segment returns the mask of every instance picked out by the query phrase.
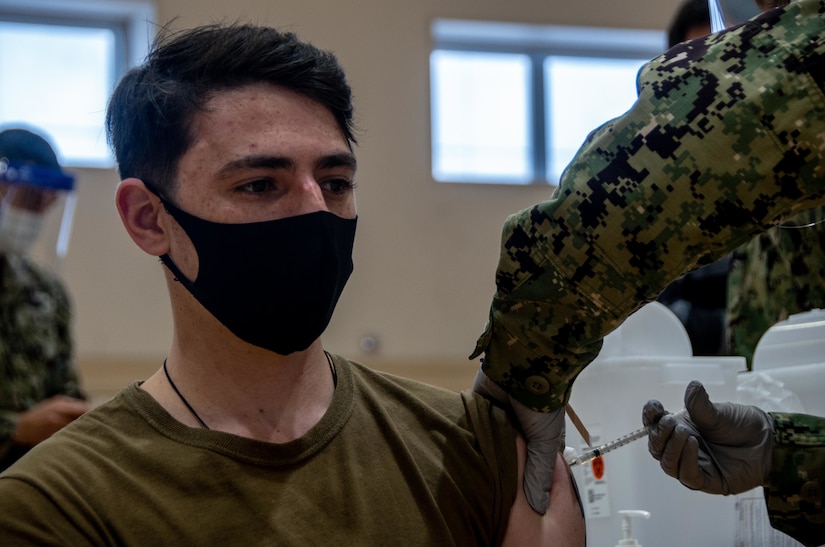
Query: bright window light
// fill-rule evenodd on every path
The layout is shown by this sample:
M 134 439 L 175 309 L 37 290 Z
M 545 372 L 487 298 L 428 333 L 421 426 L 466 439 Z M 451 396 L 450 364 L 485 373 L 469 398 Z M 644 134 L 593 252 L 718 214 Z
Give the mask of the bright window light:
M 434 178 L 443 181 L 457 181 L 498 182 L 524 183 L 532 181 L 529 101 L 530 61 L 526 55 L 434 51 L 431 56 L 433 167 Z
M 544 65 L 545 85 L 547 101 L 546 115 L 548 172 L 547 179 L 554 183 L 558 182 L 563 171 L 590 132 L 607 121 L 619 116 L 628 110 L 636 100 L 636 76 L 643 63 L 641 60 L 627 59 L 553 56 L 546 58 Z
M 44 130 L 55 143 L 63 163 L 75 166 L 108 167 L 114 164 L 103 133 L 105 106 L 115 80 L 115 35 L 112 29 L 74 26 L 47 25 L 12 22 L 0 22 L 0 66 L 4 75 L 0 80 L 0 124 L 7 125 L 20 123 Z

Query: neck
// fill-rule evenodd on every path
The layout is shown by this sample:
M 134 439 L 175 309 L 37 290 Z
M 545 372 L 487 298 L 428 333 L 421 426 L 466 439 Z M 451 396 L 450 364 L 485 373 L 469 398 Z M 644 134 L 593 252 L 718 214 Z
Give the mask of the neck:
M 203 427 L 196 415 L 211 429 L 269 442 L 287 442 L 302 436 L 319 421 L 329 407 L 334 391 L 334 378 L 319 339 L 305 351 L 283 356 L 247 345 L 247 351 L 213 353 L 207 356 L 198 351 L 185 351 L 175 343 L 167 359 L 167 371 L 181 395 L 177 394 L 162 368 L 141 386 L 179 421 L 192 427 Z
M 167 359 L 169 373 L 180 392 L 210 429 L 270 442 L 287 442 L 302 436 L 322 418 L 332 400 L 334 385 L 320 338 L 305 350 L 285 356 L 248 344 L 232 334 L 199 304 L 180 283 L 174 281 L 168 269 L 164 268 L 171 295 L 174 326 L 173 341 Z M 161 368 L 142 385 L 174 418 L 191 427 L 202 427 L 171 387 L 163 372 Z

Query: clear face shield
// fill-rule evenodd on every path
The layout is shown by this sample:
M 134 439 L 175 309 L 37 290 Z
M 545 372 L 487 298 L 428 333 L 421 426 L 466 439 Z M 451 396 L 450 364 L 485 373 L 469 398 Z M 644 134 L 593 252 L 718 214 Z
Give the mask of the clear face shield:
M 763 11 L 788 4 L 789 0 L 708 0 L 711 23 L 711 29 L 714 33 L 745 22 Z
M 0 253 L 23 255 L 39 251 L 44 262 L 58 270 L 67 253 L 75 206 L 74 177 L 58 169 L 15 162 L 2 157 L 0 161 Z M 55 235 L 41 246 L 35 246 L 42 231 Z M 46 229 L 54 225 L 55 229 Z

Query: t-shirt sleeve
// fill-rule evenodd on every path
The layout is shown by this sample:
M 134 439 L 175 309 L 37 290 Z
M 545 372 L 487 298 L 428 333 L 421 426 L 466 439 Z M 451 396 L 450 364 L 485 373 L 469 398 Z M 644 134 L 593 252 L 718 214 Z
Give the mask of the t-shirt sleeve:
M 494 545 L 498 545 L 503 541 L 510 515 L 510 511 L 516 496 L 517 480 L 516 430 L 510 417 L 505 410 L 493 404 L 488 400 L 468 390 L 462 392 L 461 396 L 465 406 L 468 425 L 475 435 L 479 452 L 487 463 L 490 475 L 497 483 L 494 489 L 497 493 L 490 515 L 494 520 L 492 529 L 496 535 Z
M 43 491 L 24 479 L 5 474 L 0 479 L 0 545 L 32 545 L 45 546 L 90 545 L 103 544 L 103 542 L 95 540 L 85 534 L 79 529 L 73 526 L 65 509 L 60 507 Z

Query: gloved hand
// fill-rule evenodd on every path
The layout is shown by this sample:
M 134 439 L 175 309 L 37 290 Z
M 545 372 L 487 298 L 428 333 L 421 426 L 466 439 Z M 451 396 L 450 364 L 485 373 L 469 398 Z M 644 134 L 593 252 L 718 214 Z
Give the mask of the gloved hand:
M 647 446 L 652 456 L 659 461 L 663 470 L 689 488 L 713 494 L 737 494 L 766 484 L 771 466 L 774 427 L 772 418 L 757 407 L 731 403 L 711 403 L 703 384 L 693 380 L 687 387 L 685 394 L 685 407 L 688 413 L 677 416 L 665 413 L 661 403 L 655 400 L 648 401 L 643 408 L 643 424 L 651 428 Z
M 548 413 L 534 411 L 508 395 L 503 389 L 491 380 L 479 369 L 474 382 L 474 391 L 484 396 L 495 400 L 512 409 L 518 421 L 527 443 L 527 459 L 523 482 L 523 487 L 528 501 L 534 511 L 541 515 L 545 514 L 549 505 L 550 493 L 557 453 L 563 450 L 565 445 L 565 415 L 564 408 Z

